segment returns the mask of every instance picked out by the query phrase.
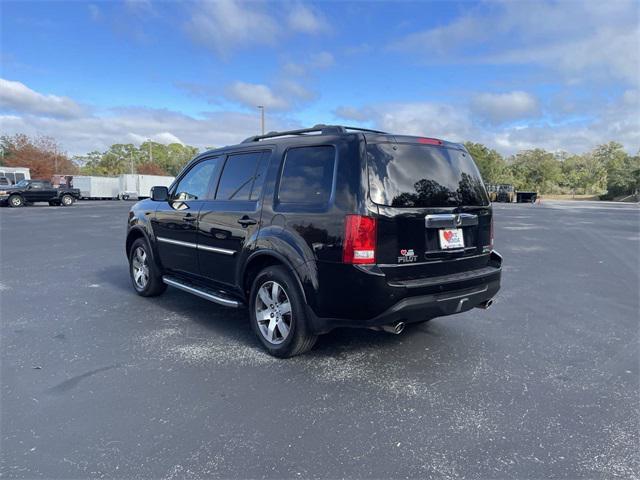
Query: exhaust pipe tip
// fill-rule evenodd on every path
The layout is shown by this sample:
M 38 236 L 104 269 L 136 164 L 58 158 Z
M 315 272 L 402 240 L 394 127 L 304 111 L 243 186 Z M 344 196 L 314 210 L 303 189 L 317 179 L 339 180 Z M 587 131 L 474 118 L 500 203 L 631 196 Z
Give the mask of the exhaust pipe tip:
M 483 302 L 477 306 L 477 308 L 486 309 L 487 309 L 492 306 L 494 301 L 493 299 L 486 300 L 488 301 Z
M 382 330 L 386 331 L 386 332 L 398 335 L 402 333 L 405 327 L 405 323 L 401 321 L 388 325 L 386 325 L 382 326 Z

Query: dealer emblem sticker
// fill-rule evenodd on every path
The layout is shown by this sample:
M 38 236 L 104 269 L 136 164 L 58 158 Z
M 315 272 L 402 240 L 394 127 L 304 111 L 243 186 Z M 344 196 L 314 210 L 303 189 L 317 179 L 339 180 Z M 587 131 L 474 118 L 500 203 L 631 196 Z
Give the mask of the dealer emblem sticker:
M 398 258 L 398 263 L 409 263 L 416 262 L 417 260 L 417 254 L 416 256 L 413 249 L 401 249 L 400 251 L 400 255 Z

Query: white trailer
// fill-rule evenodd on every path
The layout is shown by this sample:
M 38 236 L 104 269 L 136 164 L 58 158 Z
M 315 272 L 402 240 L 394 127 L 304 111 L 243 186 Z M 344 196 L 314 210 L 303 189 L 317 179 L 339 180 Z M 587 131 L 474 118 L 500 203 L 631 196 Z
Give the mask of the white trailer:
M 16 167 L 0 166 L 0 177 L 7 177 L 11 184 L 15 184 L 22 180 L 30 180 L 30 169 L 25 167 Z
M 120 198 L 125 199 L 148 198 L 151 194 L 151 188 L 154 186 L 165 186 L 169 187 L 174 181 L 174 177 L 153 175 L 133 174 L 124 174 L 119 176 L 119 194 Z
M 119 177 L 85 176 L 73 176 L 73 187 L 79 189 L 81 193 L 81 198 L 92 199 L 113 199 L 118 198 L 120 189 Z

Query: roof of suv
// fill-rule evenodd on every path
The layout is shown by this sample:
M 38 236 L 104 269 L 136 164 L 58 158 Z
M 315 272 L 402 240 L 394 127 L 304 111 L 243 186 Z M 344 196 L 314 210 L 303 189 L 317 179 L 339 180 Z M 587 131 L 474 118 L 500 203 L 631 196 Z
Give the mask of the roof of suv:
M 222 147 L 212 150 L 218 151 L 241 147 L 249 147 L 254 144 L 264 141 L 275 142 L 279 143 L 289 141 L 293 138 L 300 138 L 306 136 L 333 136 L 350 135 L 356 133 L 364 134 L 367 143 L 381 143 L 385 142 L 400 143 L 413 143 L 440 146 L 462 150 L 466 150 L 462 144 L 456 143 L 434 138 L 403 135 L 397 135 L 386 132 L 370 129 L 338 125 L 329 125 L 319 124 L 309 128 L 277 132 L 273 131 L 263 135 L 252 136 L 245 139 L 240 144 Z

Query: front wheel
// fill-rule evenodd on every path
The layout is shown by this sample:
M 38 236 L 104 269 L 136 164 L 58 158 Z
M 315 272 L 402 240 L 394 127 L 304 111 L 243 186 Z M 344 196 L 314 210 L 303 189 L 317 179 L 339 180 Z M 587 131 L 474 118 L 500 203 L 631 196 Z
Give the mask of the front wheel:
M 11 195 L 8 200 L 9 205 L 14 208 L 23 207 L 25 204 L 24 198 L 20 195 Z
M 256 276 L 251 289 L 249 309 L 252 329 L 266 350 L 272 355 L 282 358 L 288 358 L 305 352 L 311 349 L 316 342 L 317 336 L 310 332 L 304 305 L 304 301 L 298 285 L 292 274 L 282 266 L 271 266 L 264 269 Z
M 142 237 L 133 242 L 130 252 L 129 258 L 130 268 L 130 274 L 133 286 L 137 294 L 145 297 L 161 295 L 166 289 L 166 285 L 162 280 L 162 276 L 160 271 L 153 259 L 146 241 Z

